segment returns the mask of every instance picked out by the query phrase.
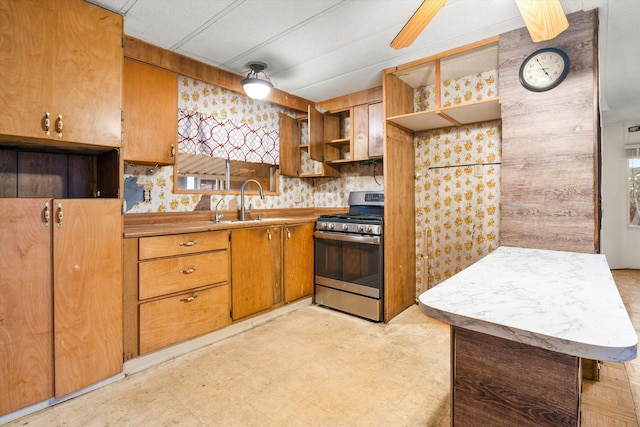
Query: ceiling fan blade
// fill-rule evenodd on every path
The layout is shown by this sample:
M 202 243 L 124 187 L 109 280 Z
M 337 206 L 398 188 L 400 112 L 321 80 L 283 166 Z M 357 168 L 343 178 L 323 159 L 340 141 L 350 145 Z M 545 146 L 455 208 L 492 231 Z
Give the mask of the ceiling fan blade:
M 435 15 L 445 4 L 447 0 L 424 0 L 421 5 L 407 22 L 391 43 L 390 46 L 395 49 L 400 49 L 411 45 L 418 36 Z
M 527 27 L 533 41 L 536 42 L 550 40 L 554 38 L 569 27 L 567 19 L 559 0 L 516 0 L 517 5 Z

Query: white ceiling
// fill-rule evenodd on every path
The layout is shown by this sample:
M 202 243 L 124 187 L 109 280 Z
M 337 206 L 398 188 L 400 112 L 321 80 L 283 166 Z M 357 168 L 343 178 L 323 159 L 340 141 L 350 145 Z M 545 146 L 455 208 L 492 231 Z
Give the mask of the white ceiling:
M 240 75 L 247 74 L 249 61 L 261 61 L 269 64 L 266 72 L 278 89 L 316 102 L 381 85 L 381 70 L 525 26 L 514 0 L 450 0 L 410 47 L 400 50 L 393 49 L 388 45 L 423 0 L 86 0 L 124 15 L 125 34 Z M 601 106 L 604 125 L 640 123 L 640 30 L 640 0 L 561 0 L 565 14 L 599 7 L 600 27 Z

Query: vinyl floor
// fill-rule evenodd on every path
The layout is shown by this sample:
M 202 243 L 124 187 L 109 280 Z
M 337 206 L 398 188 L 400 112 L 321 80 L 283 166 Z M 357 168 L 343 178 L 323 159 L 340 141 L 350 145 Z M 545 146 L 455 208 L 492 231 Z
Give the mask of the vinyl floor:
M 242 333 L 134 374 L 96 390 L 6 424 L 12 426 L 333 426 L 448 426 L 450 377 L 449 346 L 449 327 L 422 314 L 417 306 L 412 306 L 387 324 L 375 323 L 317 306 L 304 306 Z M 602 364 L 600 382 L 583 380 L 582 427 L 637 426 L 640 404 L 640 360 Z M 636 330 L 640 330 L 640 270 L 614 270 L 613 274 Z

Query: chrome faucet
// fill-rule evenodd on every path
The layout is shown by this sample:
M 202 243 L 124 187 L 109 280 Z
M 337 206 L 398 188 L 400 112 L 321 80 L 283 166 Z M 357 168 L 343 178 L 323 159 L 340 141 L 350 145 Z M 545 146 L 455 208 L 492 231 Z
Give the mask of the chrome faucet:
M 219 206 L 222 202 L 224 205 L 224 199 L 221 197 L 219 201 L 216 203 L 215 208 L 215 223 L 219 223 L 221 218 L 224 216 L 222 213 L 218 213 L 219 211 Z
M 241 222 L 245 220 L 245 214 L 251 214 L 251 204 L 248 209 L 245 209 L 244 189 L 247 184 L 252 182 L 256 184 L 258 187 L 261 199 L 264 199 L 264 195 L 263 190 L 261 185 L 256 179 L 250 179 L 244 182 L 243 182 L 240 188 L 241 199 L 240 218 Z

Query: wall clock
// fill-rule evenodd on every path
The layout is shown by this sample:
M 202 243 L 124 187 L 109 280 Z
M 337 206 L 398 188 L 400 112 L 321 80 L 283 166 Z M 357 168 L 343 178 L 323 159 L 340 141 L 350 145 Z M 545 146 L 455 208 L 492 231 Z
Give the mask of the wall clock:
M 568 73 L 570 64 L 568 55 L 563 51 L 557 48 L 542 48 L 529 55 L 523 62 L 520 68 L 519 75 L 520 82 L 527 90 L 538 92 L 546 91 L 555 88 L 564 80 Z

